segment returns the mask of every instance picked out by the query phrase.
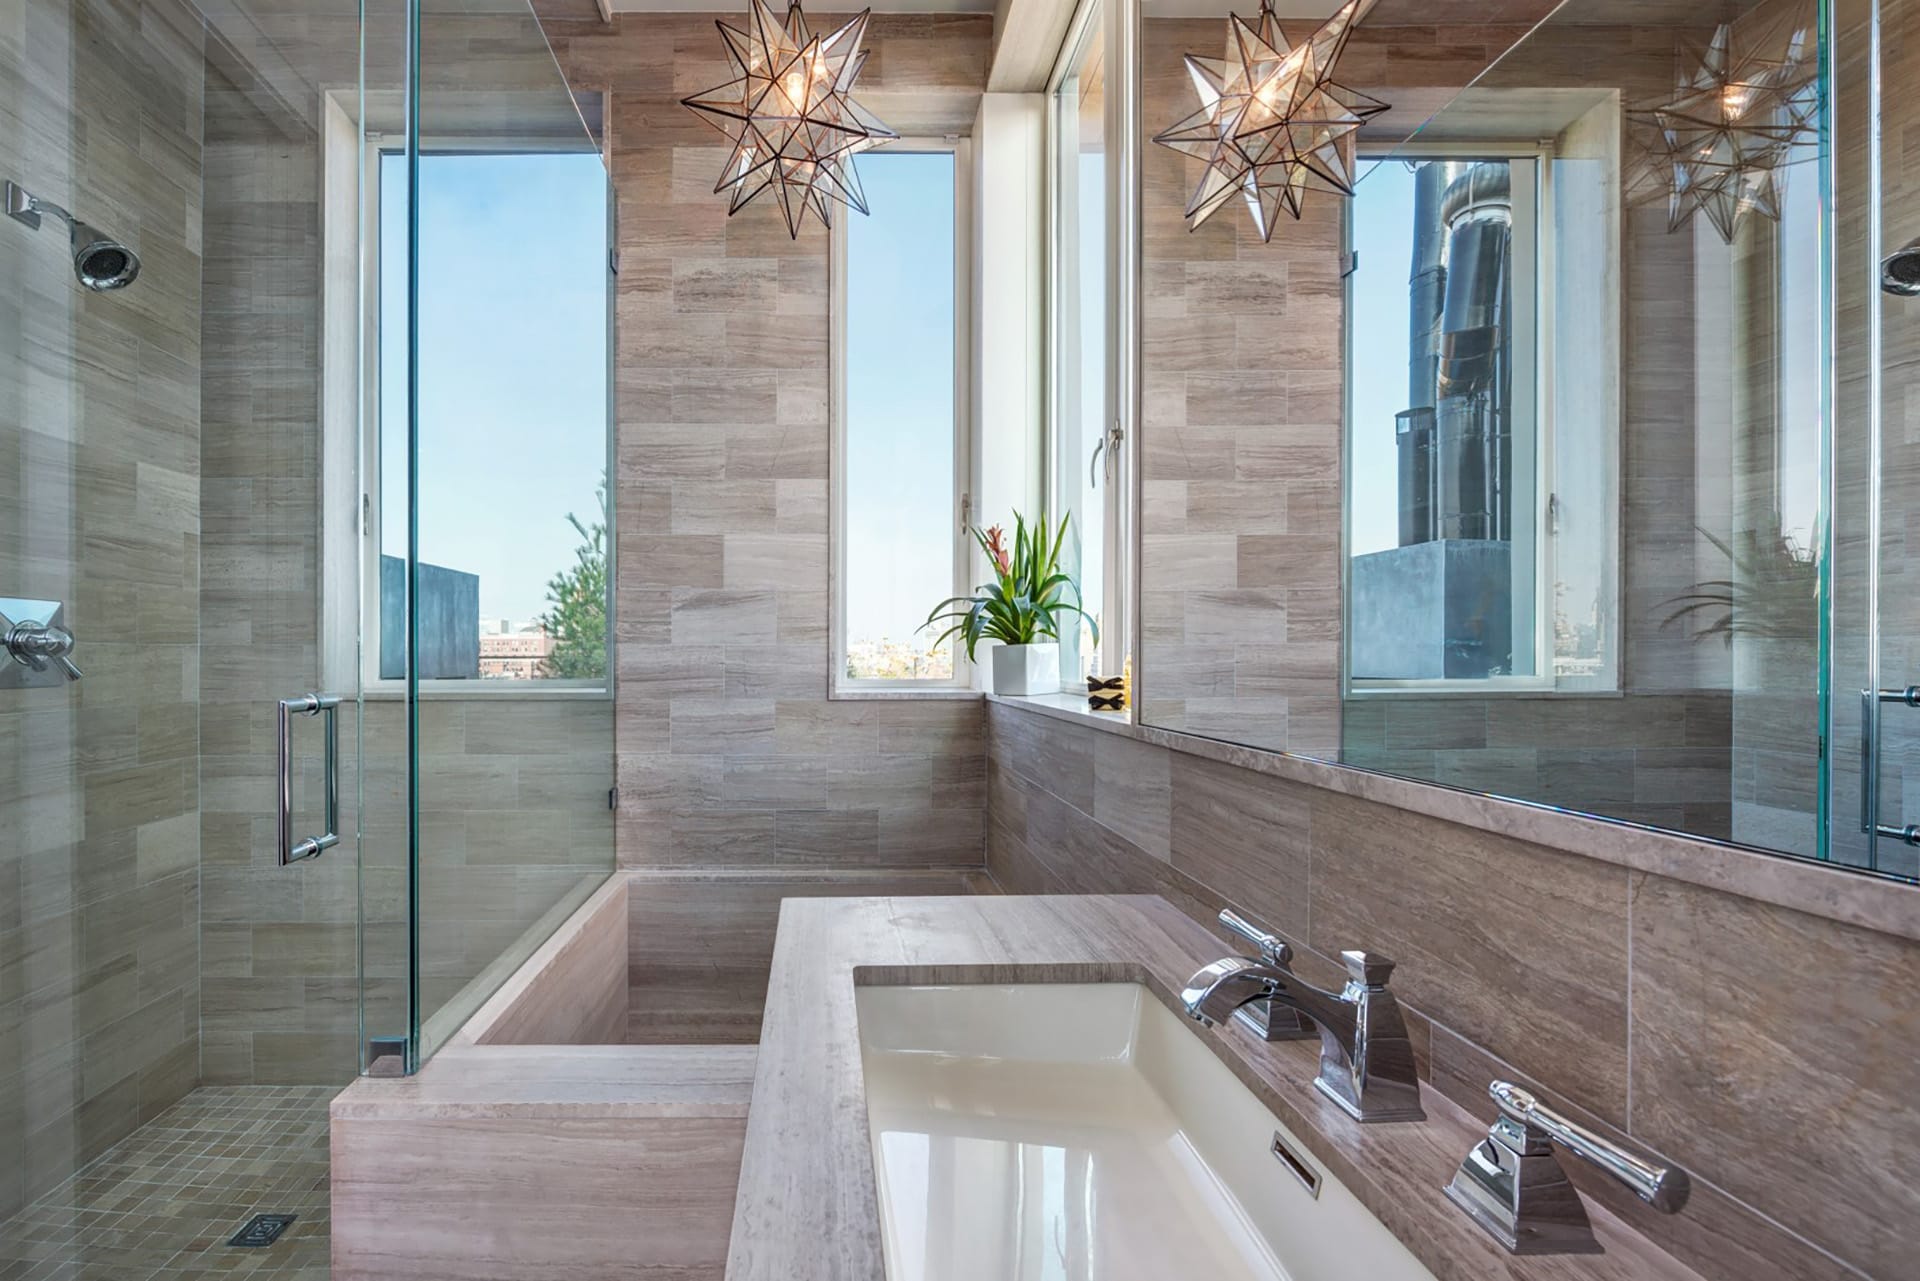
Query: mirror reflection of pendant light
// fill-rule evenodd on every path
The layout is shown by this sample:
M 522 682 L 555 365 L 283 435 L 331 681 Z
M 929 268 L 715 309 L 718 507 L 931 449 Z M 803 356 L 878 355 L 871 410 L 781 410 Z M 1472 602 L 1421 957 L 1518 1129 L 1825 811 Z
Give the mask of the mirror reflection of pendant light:
M 835 204 L 868 212 L 852 156 L 899 136 L 850 96 L 867 57 L 862 45 L 871 14 L 870 8 L 825 36 L 812 33 L 797 1 L 789 6 L 784 21 L 766 0 L 752 0 L 745 29 L 717 22 L 728 56 L 738 73 L 733 80 L 681 101 L 727 137 L 732 148 L 714 192 L 728 194 L 730 216 L 765 191 L 772 190 L 794 239 L 808 210 L 830 227 Z
M 1667 200 L 1670 232 L 1687 224 L 1696 212 L 1705 214 L 1725 243 L 1732 244 L 1737 224 L 1750 214 L 1778 220 L 1785 167 L 1794 159 L 1794 148 L 1812 143 L 1817 136 L 1818 54 L 1810 8 L 1756 27 L 1743 22 L 1720 23 L 1705 46 L 1680 49 L 1673 96 L 1660 104 L 1628 113 L 1646 132 L 1651 171 L 1635 196 Z
M 1155 137 L 1155 142 L 1204 161 L 1207 166 L 1184 213 L 1194 229 L 1239 195 L 1243 199 L 1263 241 L 1270 241 L 1280 210 L 1299 218 L 1305 193 L 1314 187 L 1349 196 L 1353 193 L 1357 134 L 1366 121 L 1390 109 L 1387 104 L 1334 82 L 1331 75 L 1352 31 L 1378 0 L 1350 0 L 1301 44 L 1290 46 L 1276 19 L 1271 0 L 1265 0 L 1253 25 L 1234 14 L 1229 17 L 1227 57 L 1218 59 L 1188 53 L 1184 59 L 1201 108 Z

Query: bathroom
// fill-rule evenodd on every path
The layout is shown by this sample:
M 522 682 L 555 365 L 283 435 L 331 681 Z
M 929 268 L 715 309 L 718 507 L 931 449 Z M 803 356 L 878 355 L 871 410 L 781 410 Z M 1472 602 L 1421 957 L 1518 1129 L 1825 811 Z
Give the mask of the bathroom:
M 1920 316 L 1920 221 L 1900 179 L 1920 17 L 1901 0 L 997 0 L 893 0 L 870 11 L 725 0 L 0 0 L 0 1169 L 0 1281 L 216 1275 L 996 1281 L 1000 1278 L 1907 1278 L 1920 1233 L 1920 723 L 1903 506 Z

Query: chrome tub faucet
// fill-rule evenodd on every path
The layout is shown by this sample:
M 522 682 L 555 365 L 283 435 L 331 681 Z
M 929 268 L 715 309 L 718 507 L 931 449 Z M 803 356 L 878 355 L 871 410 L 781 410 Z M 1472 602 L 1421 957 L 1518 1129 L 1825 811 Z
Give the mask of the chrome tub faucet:
M 1261 1039 L 1271 1042 L 1313 1038 L 1317 1034 L 1312 1024 L 1295 1009 L 1275 1005 L 1270 999 L 1261 997 L 1241 1005 L 1232 1013 L 1233 1020 Z M 1277 935 L 1256 926 L 1229 908 L 1219 912 L 1218 922 L 1227 931 L 1254 945 L 1260 960 L 1291 973 L 1292 948 Z
M 1270 955 L 1264 946 L 1261 960 L 1232 956 L 1204 967 L 1191 978 L 1180 999 L 1189 1016 L 1210 1027 L 1235 1017 L 1243 1007 L 1265 1001 L 1267 1012 L 1264 1025 L 1256 1020 L 1252 1029 L 1269 1039 L 1292 1039 L 1288 1034 L 1273 1035 L 1275 1017 L 1291 1011 L 1308 1021 L 1319 1034 L 1322 1049 L 1315 1087 L 1361 1122 L 1425 1120 L 1415 1062 L 1402 1013 L 1387 985 L 1394 963 L 1384 957 L 1356 950 L 1341 953 L 1350 977 L 1340 992 L 1328 992 L 1304 982 L 1289 969 L 1290 954 Z M 1246 922 L 1223 915 L 1222 923 L 1239 933 Z

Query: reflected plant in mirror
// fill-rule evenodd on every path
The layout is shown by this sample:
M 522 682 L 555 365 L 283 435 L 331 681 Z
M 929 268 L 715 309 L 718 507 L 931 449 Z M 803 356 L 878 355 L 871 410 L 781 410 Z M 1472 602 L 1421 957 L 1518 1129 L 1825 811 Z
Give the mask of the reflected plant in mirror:
M 1730 646 L 1737 635 L 1790 639 L 1811 639 L 1819 602 L 1819 565 L 1814 553 L 1778 531 L 1744 531 L 1733 546 L 1701 528 L 1700 533 L 1727 560 L 1733 576 L 1701 582 L 1689 592 L 1664 602 L 1671 608 L 1662 625 L 1687 629 L 1696 642 L 1717 639 Z

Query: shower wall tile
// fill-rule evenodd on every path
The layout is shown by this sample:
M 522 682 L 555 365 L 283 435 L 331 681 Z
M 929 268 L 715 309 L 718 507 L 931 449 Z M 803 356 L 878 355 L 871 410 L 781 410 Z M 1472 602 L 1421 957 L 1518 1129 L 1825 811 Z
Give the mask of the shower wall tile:
M 830 871 L 836 869 L 979 867 L 983 856 L 983 714 L 977 702 L 828 701 L 828 237 L 811 226 L 794 242 L 770 200 L 730 217 L 711 189 L 727 153 L 717 135 L 677 101 L 730 75 L 711 19 L 695 15 L 622 14 L 612 24 L 543 0 L 541 17 L 577 93 L 607 93 L 612 170 L 620 198 L 618 418 L 620 861 L 629 867 Z M 861 98 L 885 120 L 916 133 L 969 132 L 985 80 L 991 24 L 986 16 L 877 14 L 872 22 Z
M 0 691 L 0 1153 L 0 1220 L 182 1096 L 196 1081 L 198 1052 L 197 609 L 200 510 L 199 453 L 201 34 L 197 15 L 176 0 L 30 0 L 13 6 L 0 58 L 0 173 L 122 238 L 142 256 L 143 272 L 131 290 L 89 295 L 74 281 L 64 231 L 49 221 L 38 234 L 12 221 L 0 228 L 0 594 L 65 601 L 84 680 L 60 687 Z

